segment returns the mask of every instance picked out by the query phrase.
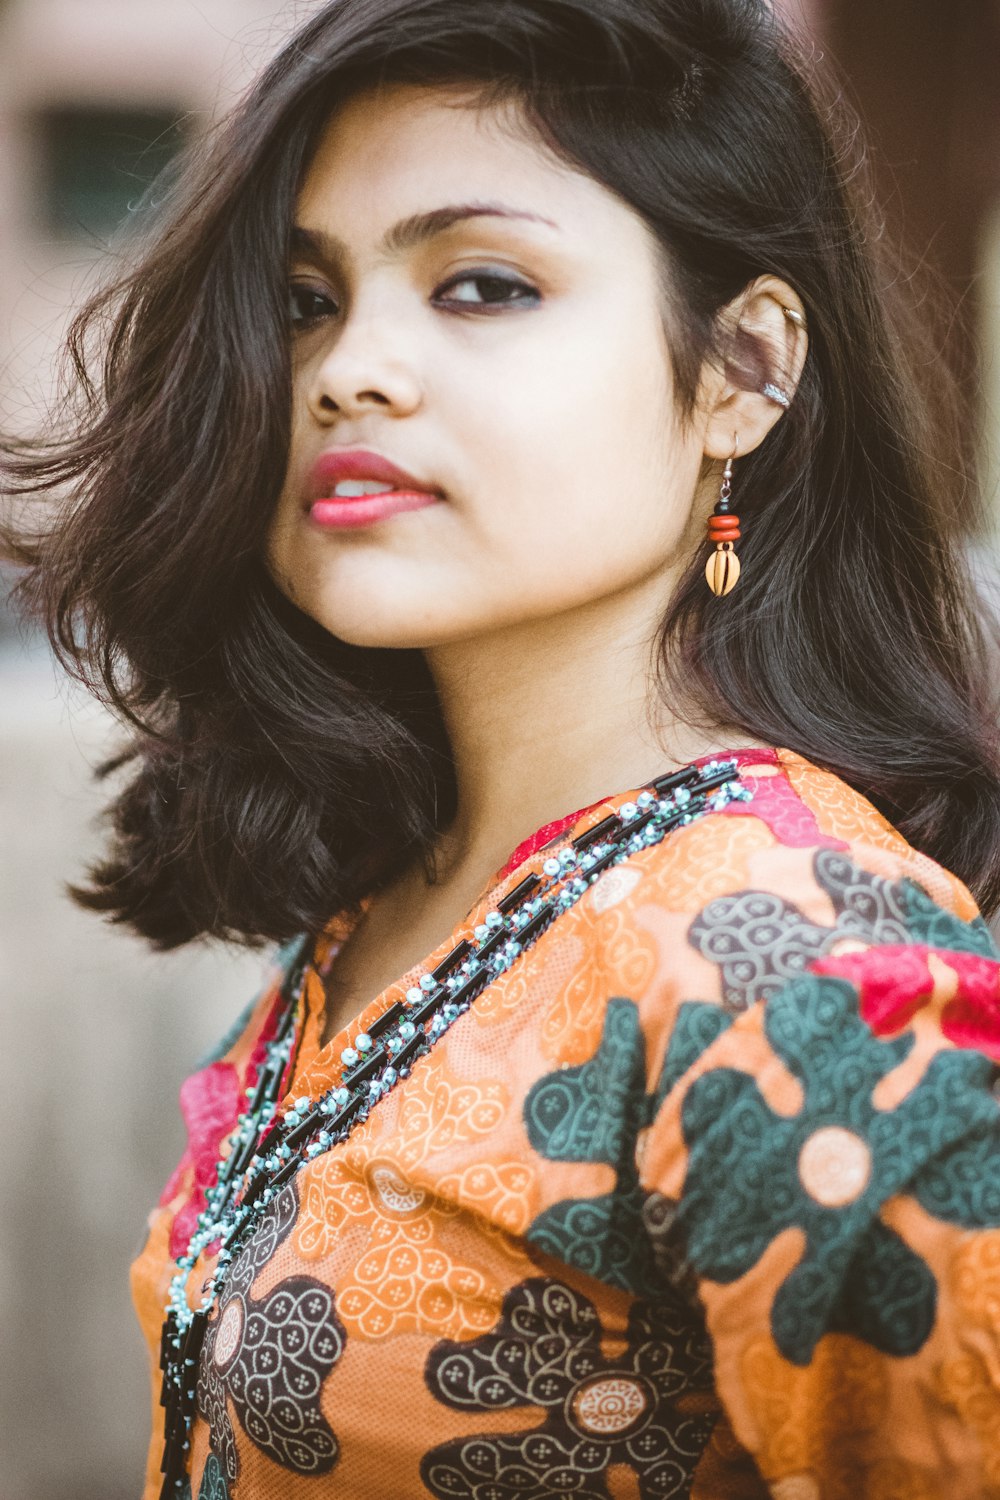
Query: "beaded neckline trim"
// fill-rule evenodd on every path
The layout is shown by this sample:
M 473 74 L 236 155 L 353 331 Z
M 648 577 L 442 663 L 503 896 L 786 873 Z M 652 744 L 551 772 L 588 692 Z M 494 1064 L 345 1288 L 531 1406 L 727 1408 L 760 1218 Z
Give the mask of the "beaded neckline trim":
M 735 760 L 714 760 L 660 778 L 544 862 L 541 874 L 528 874 L 433 970 L 428 971 L 342 1052 L 343 1080 L 316 1099 L 301 1097 L 279 1118 L 280 1087 L 293 1054 L 314 940 L 310 934 L 300 940 L 281 988 L 285 1005 L 245 1110 L 240 1116 L 186 1251 L 176 1262 L 161 1340 L 162 1404 L 165 1408 L 162 1500 L 180 1496 L 185 1486 L 196 1401 L 196 1371 L 208 1320 L 233 1263 L 278 1193 L 305 1164 L 344 1141 L 494 980 L 518 961 L 562 911 L 570 910 L 607 869 L 662 841 L 668 833 L 734 801 L 749 801 L 753 794 L 740 782 Z M 201 1254 L 220 1244 L 215 1270 L 204 1284 L 201 1305 L 191 1308 L 186 1282 Z

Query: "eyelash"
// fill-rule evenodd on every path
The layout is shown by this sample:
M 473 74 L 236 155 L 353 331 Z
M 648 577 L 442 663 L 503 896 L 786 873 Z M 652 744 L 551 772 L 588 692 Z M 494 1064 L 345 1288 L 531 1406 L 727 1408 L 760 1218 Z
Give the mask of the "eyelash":
M 330 298 L 322 291 L 305 283 L 291 282 L 290 287 L 290 320 L 294 332 L 304 332 L 326 317 L 335 315 L 336 309 Z M 443 292 L 468 282 L 493 282 L 522 293 L 533 299 L 532 305 L 536 305 L 539 295 L 537 290 L 522 280 L 492 271 L 474 270 L 459 273 L 437 289 L 434 294 L 435 299 Z M 500 309 L 524 305 L 523 297 L 512 297 L 491 302 L 472 302 L 459 299 L 450 301 L 451 307 L 480 316 L 490 316 Z M 315 312 L 295 318 L 296 298 L 304 294 L 334 311 Z

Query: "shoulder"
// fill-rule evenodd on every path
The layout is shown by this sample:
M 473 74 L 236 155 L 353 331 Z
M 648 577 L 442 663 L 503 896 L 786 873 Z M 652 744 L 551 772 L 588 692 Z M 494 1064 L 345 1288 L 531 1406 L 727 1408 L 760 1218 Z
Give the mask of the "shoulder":
M 957 877 L 911 845 L 867 799 L 840 778 L 790 751 L 780 749 L 768 752 L 743 752 L 736 755 L 737 771 L 746 799 L 697 819 L 652 851 L 647 868 L 663 899 L 683 905 L 704 904 L 720 894 L 756 886 L 792 886 L 790 893 L 808 904 L 838 902 L 850 866 L 866 873 L 863 884 L 878 888 L 907 881 L 921 888 L 935 903 L 961 921 L 981 921 L 973 896 Z
M 868 1473 L 873 1433 L 903 1470 L 931 1481 L 920 1493 L 937 1493 L 938 1465 L 957 1464 L 954 1494 L 981 1495 L 985 1448 L 995 1452 L 995 1430 L 981 1415 L 996 1408 L 995 1321 L 980 1315 L 979 1269 L 997 1263 L 1000 1207 L 995 1181 L 1000 1121 L 994 1089 L 1000 1055 L 1000 962 L 989 931 L 963 884 L 910 846 L 862 796 L 802 759 L 779 752 L 760 767 L 743 766 L 751 800 L 685 829 L 690 869 L 678 864 L 677 841 L 655 861 L 668 919 L 676 919 L 675 981 L 644 1007 L 643 1022 L 653 1055 L 650 1126 L 638 1144 L 648 1232 L 665 1269 L 697 1284 L 715 1344 L 719 1389 L 738 1434 L 772 1484 L 806 1471 Z M 850 1372 L 877 1392 L 869 1421 L 860 1424 L 838 1397 Z M 920 1403 L 933 1443 L 916 1434 L 905 1417 Z M 683 914 L 675 891 L 686 880 Z M 978 1421 L 984 1447 L 968 1434 Z
M 779 975 L 784 971 L 781 955 L 795 949 L 812 955 L 839 943 L 926 944 L 996 956 L 990 933 L 968 888 L 951 872 L 912 846 L 864 796 L 837 776 L 786 750 L 739 755 L 738 774 L 745 798 L 696 818 L 635 862 L 642 879 L 636 894 L 647 913 L 651 905 L 687 920 L 685 945 L 733 970 L 737 951 L 751 949 Z M 599 907 L 602 899 L 595 889 L 592 900 Z M 744 1005 L 758 996 L 743 994 Z
M 920 1007 L 946 1039 L 1000 1056 L 1000 967 L 991 934 L 967 888 L 956 876 L 910 845 L 870 802 L 839 778 L 787 750 L 738 754 L 738 773 L 747 798 L 702 815 L 601 877 L 584 899 L 573 939 L 586 945 L 588 965 L 619 993 L 635 999 L 646 1038 L 651 1079 L 657 1077 L 671 1047 L 681 1047 L 686 1027 L 706 1035 L 775 998 L 792 982 L 840 982 L 853 990 L 862 1020 L 886 1036 L 908 1022 Z M 804 1004 L 797 991 L 782 1004 Z

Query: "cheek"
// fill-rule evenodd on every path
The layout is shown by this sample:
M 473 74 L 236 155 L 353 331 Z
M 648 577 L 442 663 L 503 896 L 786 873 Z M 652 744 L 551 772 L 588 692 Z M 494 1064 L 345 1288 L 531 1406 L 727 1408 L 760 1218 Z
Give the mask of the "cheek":
M 517 377 L 494 382 L 491 399 L 478 405 L 464 396 L 467 454 L 489 454 L 489 462 L 478 466 L 469 500 L 470 520 L 494 549 L 535 578 L 560 563 L 584 564 L 595 575 L 636 561 L 637 548 L 646 558 L 668 553 L 684 529 L 697 475 L 672 424 L 672 389 L 657 351 L 636 350 L 636 342 L 578 337 L 569 343 L 553 340 L 547 356 L 525 362 Z
M 582 318 L 575 310 L 559 328 L 549 324 L 536 339 L 513 338 L 507 351 L 494 342 L 488 361 L 450 349 L 428 363 L 424 414 L 414 414 L 414 431 L 425 419 L 429 450 L 437 444 L 457 494 L 448 510 L 407 521 L 377 541 L 342 544 L 313 534 L 299 519 L 296 452 L 315 442 L 308 413 L 296 405 L 289 479 L 271 531 L 268 550 L 272 575 L 292 599 L 333 633 L 357 644 L 430 646 L 497 627 L 578 607 L 650 576 L 675 560 L 697 480 L 700 454 L 688 451 L 672 425 L 670 371 L 644 311 L 643 320 Z

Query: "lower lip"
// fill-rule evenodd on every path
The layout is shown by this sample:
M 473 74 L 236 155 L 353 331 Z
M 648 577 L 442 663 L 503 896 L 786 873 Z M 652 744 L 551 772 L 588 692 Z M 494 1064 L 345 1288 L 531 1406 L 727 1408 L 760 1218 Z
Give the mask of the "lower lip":
M 335 497 L 316 500 L 309 508 L 310 519 L 322 529 L 356 529 L 366 527 L 396 515 L 429 507 L 440 502 L 441 496 L 432 493 L 415 491 L 393 491 L 383 494 L 341 498 Z

